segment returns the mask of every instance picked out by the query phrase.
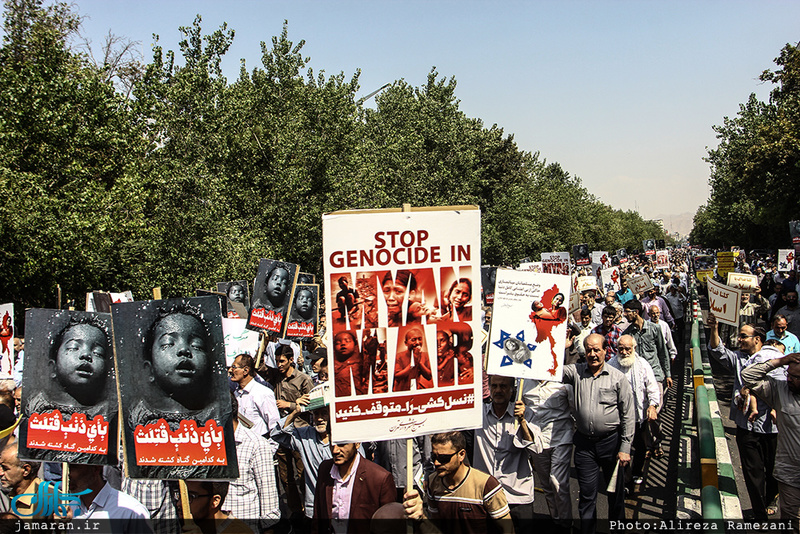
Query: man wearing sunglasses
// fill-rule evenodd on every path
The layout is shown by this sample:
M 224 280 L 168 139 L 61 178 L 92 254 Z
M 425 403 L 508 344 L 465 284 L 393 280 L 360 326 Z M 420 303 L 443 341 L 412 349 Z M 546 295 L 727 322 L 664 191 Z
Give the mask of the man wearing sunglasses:
M 800 472 L 797 468 L 800 463 L 800 354 L 794 353 L 752 365 L 741 372 L 744 383 L 754 394 L 768 403 L 777 412 L 777 425 L 779 429 L 775 462 L 775 476 L 778 480 L 781 520 L 791 519 L 795 533 L 800 527 L 798 520 L 800 513 Z M 786 372 L 787 380 L 777 380 L 772 377 L 772 371 L 788 365 Z
M 432 520 L 441 531 L 456 534 L 476 532 L 515 532 L 505 492 L 496 478 L 465 463 L 466 455 L 466 440 L 461 432 L 454 431 L 431 435 L 432 457 L 435 470 L 428 478 L 427 491 L 427 509 L 423 510 L 423 503 L 417 490 L 411 490 L 404 495 L 404 505 L 407 517 L 416 521 Z
M 778 492 L 778 484 L 773 474 L 778 435 L 778 430 L 770 414 L 770 408 L 764 401 L 755 399 L 743 384 L 742 371 L 750 365 L 781 357 L 781 353 L 775 346 L 765 345 L 766 334 L 762 328 L 751 325 L 741 325 L 738 336 L 739 350 L 733 351 L 724 346 L 720 338 L 717 320 L 713 313 L 709 313 L 707 323 L 710 333 L 708 346 L 709 354 L 734 374 L 734 380 L 730 416 L 737 426 L 736 433 L 736 441 L 742 463 L 742 469 L 754 517 L 758 521 L 769 520 L 769 515 L 775 513 L 773 502 Z M 776 369 L 771 374 L 774 378 L 785 381 L 787 375 Z

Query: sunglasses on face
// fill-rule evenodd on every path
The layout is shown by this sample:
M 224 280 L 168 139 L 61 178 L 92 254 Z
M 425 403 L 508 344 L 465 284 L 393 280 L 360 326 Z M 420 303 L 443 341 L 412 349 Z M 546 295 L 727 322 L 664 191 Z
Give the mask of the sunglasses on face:
M 455 453 L 445 454 L 441 454 L 431 453 L 431 461 L 435 463 L 437 462 L 444 465 L 450 462 L 453 457 L 459 453 Z

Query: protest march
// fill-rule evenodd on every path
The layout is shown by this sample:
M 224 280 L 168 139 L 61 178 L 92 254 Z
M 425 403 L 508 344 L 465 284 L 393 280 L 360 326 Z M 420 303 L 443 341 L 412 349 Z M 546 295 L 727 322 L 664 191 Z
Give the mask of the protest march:
M 539 269 L 526 258 L 517 265 L 481 265 L 480 210 L 472 206 L 333 212 L 323 216 L 323 270 L 320 276 L 302 272 L 303 266 L 276 259 L 254 261 L 252 287 L 246 278 L 219 282 L 192 295 L 137 299 L 138 294 L 95 291 L 86 294 L 86 309 L 27 309 L 23 329 L 13 323 L 14 303 L 4 304 L 2 372 L 2 453 L 0 465 L 5 515 L 25 521 L 51 520 L 62 526 L 88 517 L 106 520 L 112 532 L 183 532 L 212 527 L 221 532 L 376 532 L 390 524 L 425 532 L 526 532 L 539 527 L 555 532 L 591 532 L 624 520 L 646 485 L 656 486 L 655 464 L 666 464 L 663 406 L 678 385 L 693 313 L 691 295 L 697 290 L 707 306 L 703 313 L 710 355 L 735 373 L 731 420 L 742 424 L 737 432 L 745 480 L 767 480 L 766 486 L 746 485 L 755 520 L 772 520 L 785 493 L 791 499 L 792 481 L 776 472 L 798 449 L 780 440 L 780 427 L 796 423 L 789 416 L 758 422 L 769 402 L 790 402 L 756 381 L 756 364 L 772 362 L 766 371 L 794 392 L 800 359 L 797 270 L 784 253 L 766 255 L 724 251 L 709 255 L 687 248 L 658 249 L 654 238 L 638 250 L 590 251 L 591 243 L 542 254 Z M 745 438 L 779 444 L 756 455 L 746 454 Z M 570 491 L 577 481 L 577 503 Z

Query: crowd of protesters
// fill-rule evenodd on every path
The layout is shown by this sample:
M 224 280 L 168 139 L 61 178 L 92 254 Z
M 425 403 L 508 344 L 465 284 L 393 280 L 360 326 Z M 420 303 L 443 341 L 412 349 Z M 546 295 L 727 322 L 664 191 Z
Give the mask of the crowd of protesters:
M 69 491 L 89 490 L 69 517 L 125 519 L 119 530 L 131 532 L 365 532 L 404 531 L 410 523 L 417 532 L 530 532 L 538 522 L 555 532 L 595 532 L 598 494 L 607 494 L 608 519 L 625 519 L 625 498 L 636 498 L 638 487 L 646 483 L 646 462 L 667 462 L 662 445 L 661 414 L 664 398 L 682 364 L 691 259 L 684 249 L 675 249 L 668 269 L 656 269 L 651 257 L 632 257 L 620 267 L 621 285 L 617 290 L 599 287 L 581 292 L 581 308 L 570 315 L 562 382 L 517 379 L 483 374 L 483 425 L 473 430 L 370 443 L 335 443 L 331 440 L 329 406 L 306 410 L 312 388 L 330 379 L 324 321 L 314 341 L 302 345 L 281 339 L 269 343 L 259 366 L 250 354 L 239 354 L 228 368 L 240 478 L 230 481 L 189 481 L 186 487 L 193 521 L 182 521 L 178 481 L 127 479 L 117 467 L 72 466 Z M 746 483 L 756 520 L 774 516 L 779 494 L 781 517 L 797 519 L 800 508 L 800 366 L 799 317 L 795 273 L 779 273 L 769 258 L 738 262 L 736 270 L 758 275 L 759 287 L 751 294 L 743 293 L 739 329 L 718 324 L 712 313 L 707 320 L 710 352 L 736 375 L 732 410 Z M 0 456 L 1 509 L 7 518 L 32 504 L 15 496 L 33 494 L 43 481 L 61 480 L 60 465 L 19 460 L 14 436 L 6 438 Z M 19 373 L 0 395 L 0 429 L 12 426 L 19 407 L 25 341 L 14 339 Z M 633 275 L 648 274 L 654 288 L 636 296 L 627 285 Z M 534 513 L 534 473 L 546 501 L 549 519 Z M 406 488 L 406 447 L 412 446 L 414 487 Z M 572 468 L 580 488 L 576 511 L 569 492 Z M 491 306 L 482 307 L 488 330 Z M 591 269 L 576 267 L 578 275 L 588 275 Z

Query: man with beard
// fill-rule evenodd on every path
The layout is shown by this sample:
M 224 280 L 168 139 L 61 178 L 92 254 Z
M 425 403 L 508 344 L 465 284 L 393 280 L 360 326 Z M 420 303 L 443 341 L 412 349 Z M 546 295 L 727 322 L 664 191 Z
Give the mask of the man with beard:
M 777 417 L 778 436 L 774 472 L 775 477 L 778 481 L 779 499 L 782 520 L 791 520 L 794 533 L 800 529 L 800 472 L 797 468 L 800 463 L 800 354 L 794 353 L 750 366 L 741 372 L 744 385 L 753 393 L 765 401 L 776 411 Z M 772 371 L 787 365 L 786 380 L 778 380 L 771 376 Z
M 359 453 L 360 443 L 347 443 L 339 444 L 331 443 L 331 459 L 323 461 L 319 467 L 319 476 L 315 492 L 315 506 L 312 522 L 312 531 L 318 533 L 345 532 L 359 534 L 366 534 L 370 532 L 370 520 L 377 510 L 384 505 L 395 501 L 396 495 L 394 480 L 391 474 L 383 468 L 365 458 Z
M 621 371 L 629 381 L 634 398 L 636 421 L 636 430 L 634 435 L 633 446 L 634 451 L 632 469 L 632 480 L 634 484 L 641 484 L 646 451 L 645 438 L 648 424 L 658 418 L 658 408 L 661 403 L 660 390 L 651 366 L 636 354 L 636 341 L 632 336 L 622 335 L 618 343 L 618 352 L 607 364 Z
M 412 489 L 404 495 L 404 505 L 407 517 L 417 521 L 429 519 L 443 532 L 457 534 L 477 532 L 503 532 L 508 533 L 514 531 L 506 495 L 500 482 L 494 477 L 469 465 L 466 461 L 466 440 L 461 432 L 453 431 L 431 435 L 432 457 L 435 470 L 429 477 L 426 487 L 427 495 L 427 507 L 423 510 L 423 502 L 417 490 Z
M 730 413 L 730 417 L 736 424 L 736 441 L 742 464 L 742 470 L 755 519 L 760 521 L 769 519 L 769 510 L 778 490 L 777 480 L 773 477 L 773 473 L 778 435 L 778 430 L 770 414 L 770 407 L 763 401 L 757 403 L 755 412 L 752 409 L 749 390 L 744 386 L 742 375 L 743 370 L 750 365 L 780 357 L 781 353 L 776 347 L 763 345 L 767 338 L 762 328 L 746 324 L 740 328 L 738 338 L 740 350 L 732 351 L 722 344 L 718 331 L 717 320 L 713 313 L 709 313 L 707 323 L 710 332 L 708 346 L 709 354 L 734 374 L 734 380 Z M 785 374 L 780 371 L 773 371 L 771 377 L 780 380 L 785 380 Z

